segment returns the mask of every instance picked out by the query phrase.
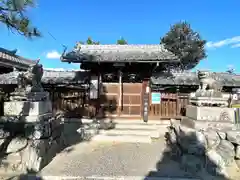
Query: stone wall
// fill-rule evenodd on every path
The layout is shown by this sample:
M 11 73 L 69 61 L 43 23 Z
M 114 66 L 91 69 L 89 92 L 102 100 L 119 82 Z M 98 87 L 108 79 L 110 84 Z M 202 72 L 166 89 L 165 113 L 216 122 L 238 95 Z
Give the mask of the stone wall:
M 51 127 L 57 123 L 52 119 L 49 123 L 48 131 L 46 131 L 46 128 L 43 123 L 37 124 L 28 123 L 24 122 L 11 122 L 7 121 L 1 122 L 1 137 L 0 141 L 1 165 L 5 170 L 6 172 L 17 171 L 23 172 L 28 171 L 38 171 L 44 166 L 50 162 L 55 155 L 62 144 L 60 136 L 61 136 L 61 131 L 57 132 L 53 132 Z M 58 126 L 60 127 L 60 123 Z
M 98 124 L 91 121 L 87 123 L 79 119 L 51 118 L 50 123 L 49 130 L 47 133 L 41 130 L 42 123 L 36 130 L 36 124 L 29 127 L 29 123 L 25 122 L 21 123 L 5 121 L 7 117 L 1 117 L 5 119 L 5 120 L 1 119 L 0 136 L 0 148 L 1 158 L 0 167 L 5 173 L 18 172 L 24 173 L 27 171 L 32 171 L 37 172 L 49 163 L 53 159 L 56 154 L 60 152 L 66 148 L 78 143 L 89 140 L 98 132 Z
M 169 131 L 166 135 L 167 143 L 171 148 L 171 152 L 172 158 L 180 162 L 181 168 L 198 176 L 204 179 L 215 179 L 212 177 L 216 177 L 216 179 L 225 179 L 225 180 L 229 178 L 240 179 L 238 165 L 240 157 L 240 131 L 234 130 L 225 131 L 221 131 L 210 129 L 204 131 L 191 128 L 181 125 L 179 121 L 172 120 L 169 129 Z

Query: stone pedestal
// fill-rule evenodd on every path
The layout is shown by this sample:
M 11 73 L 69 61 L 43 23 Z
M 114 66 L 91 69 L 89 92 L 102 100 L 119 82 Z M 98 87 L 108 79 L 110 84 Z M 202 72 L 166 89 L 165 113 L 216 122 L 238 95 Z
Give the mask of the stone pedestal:
M 22 122 L 27 123 L 35 123 L 42 122 L 46 120 L 48 121 L 52 116 L 52 113 L 46 113 L 44 114 L 39 115 L 25 116 L 27 115 L 23 116 L 9 115 L 8 115 L 0 117 L 0 123 L 9 122 L 13 122 L 18 123 Z
M 234 113 L 235 112 L 234 108 L 220 107 L 202 107 L 190 105 L 188 105 L 186 109 L 186 117 L 196 120 L 203 121 L 223 121 L 230 122 L 234 123 L 235 116 Z
M 47 113 L 51 113 L 52 111 L 52 105 L 50 101 L 40 101 L 36 102 L 24 101 L 12 101 L 8 102 L 4 102 L 4 115 L 7 116 L 34 116 L 41 115 Z
M 51 127 L 53 123 L 52 114 L 52 105 L 50 101 L 34 101 L 36 102 L 28 101 L 11 101 L 4 103 L 4 116 L 0 118 L 0 127 L 4 133 L 0 133 L 2 139 L 6 138 L 9 134 L 13 134 L 16 132 L 20 135 L 15 137 L 14 138 L 11 143 L 11 156 L 16 153 L 15 157 L 19 156 L 20 163 L 15 163 L 17 162 L 9 160 L 9 166 L 14 167 L 19 170 L 23 171 L 30 170 L 38 171 L 51 160 L 49 152 L 52 151 L 52 129 Z M 16 141 L 24 142 L 27 141 L 26 146 L 19 148 L 15 142 Z M 55 146 L 58 146 L 59 145 L 55 143 Z M 56 147 L 53 149 L 57 149 Z
M 10 95 L 10 100 L 13 101 L 48 101 L 49 99 L 49 93 L 47 92 L 31 92 L 30 90 L 26 90 L 22 89 L 21 90 L 13 92 Z
M 188 105 L 186 109 L 186 116 L 182 118 L 181 124 L 190 128 L 206 130 L 209 129 L 223 130 L 236 129 L 238 128 L 235 123 L 235 110 L 234 108 L 220 107 L 207 107 L 205 106 L 201 107 L 192 105 Z
M 226 121 L 202 121 L 186 117 L 183 117 L 181 121 L 181 125 L 198 130 L 203 130 L 205 131 L 209 129 L 213 129 L 223 131 L 235 129 L 239 129 L 238 128 L 234 123 Z

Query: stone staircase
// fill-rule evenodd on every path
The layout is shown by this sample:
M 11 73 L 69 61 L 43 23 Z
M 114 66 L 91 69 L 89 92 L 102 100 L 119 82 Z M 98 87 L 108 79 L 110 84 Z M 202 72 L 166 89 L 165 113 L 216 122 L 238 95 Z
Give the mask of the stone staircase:
M 93 141 L 118 142 L 140 143 L 150 143 L 155 139 L 161 138 L 164 137 L 165 132 L 167 132 L 167 128 L 170 124 L 170 120 L 164 121 L 148 121 L 148 123 L 146 123 L 141 120 L 114 120 L 113 123 L 113 128 L 107 129 L 106 130 L 100 129 L 100 130 L 97 135 L 92 138 Z

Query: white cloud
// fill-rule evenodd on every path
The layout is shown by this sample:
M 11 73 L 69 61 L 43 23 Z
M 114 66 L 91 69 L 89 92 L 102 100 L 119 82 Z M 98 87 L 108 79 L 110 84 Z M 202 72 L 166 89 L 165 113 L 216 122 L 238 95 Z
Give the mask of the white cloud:
M 55 71 L 66 71 L 68 69 L 60 68 L 44 68 L 44 70 Z
M 239 47 L 240 47 L 240 36 L 236 36 L 234 37 L 225 39 L 220 41 L 212 42 L 213 41 L 207 42 L 206 47 L 209 48 L 218 48 L 224 46 Z
M 230 47 L 234 48 L 240 48 L 240 43 L 236 44 L 235 44 Z
M 61 56 L 61 54 L 54 50 L 52 51 L 47 53 L 46 56 L 48 59 L 59 59 Z

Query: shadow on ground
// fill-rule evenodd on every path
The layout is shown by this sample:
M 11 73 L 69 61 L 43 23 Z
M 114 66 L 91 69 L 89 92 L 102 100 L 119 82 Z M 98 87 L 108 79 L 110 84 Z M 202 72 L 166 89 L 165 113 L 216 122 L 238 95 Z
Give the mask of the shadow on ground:
M 12 178 L 5 179 L 8 180 L 44 180 L 42 177 L 37 175 L 37 172 L 33 171 L 28 171 L 27 173 L 11 177 Z
M 182 178 L 198 180 L 230 180 L 230 178 L 221 173 L 221 169 L 218 164 L 214 162 L 205 155 L 206 148 L 203 145 L 202 147 L 200 142 L 198 142 L 197 138 L 194 133 L 189 136 L 183 136 L 173 139 L 170 132 L 175 130 L 170 128 L 170 131 L 166 133 L 165 137 L 166 139 L 166 148 L 162 155 L 162 157 L 156 165 L 156 171 L 151 171 L 145 176 L 145 180 L 158 177 L 178 178 Z M 191 143 L 194 142 L 195 146 L 188 147 L 195 149 L 190 151 L 179 144 L 186 143 Z M 198 152 L 196 153 L 193 152 Z

